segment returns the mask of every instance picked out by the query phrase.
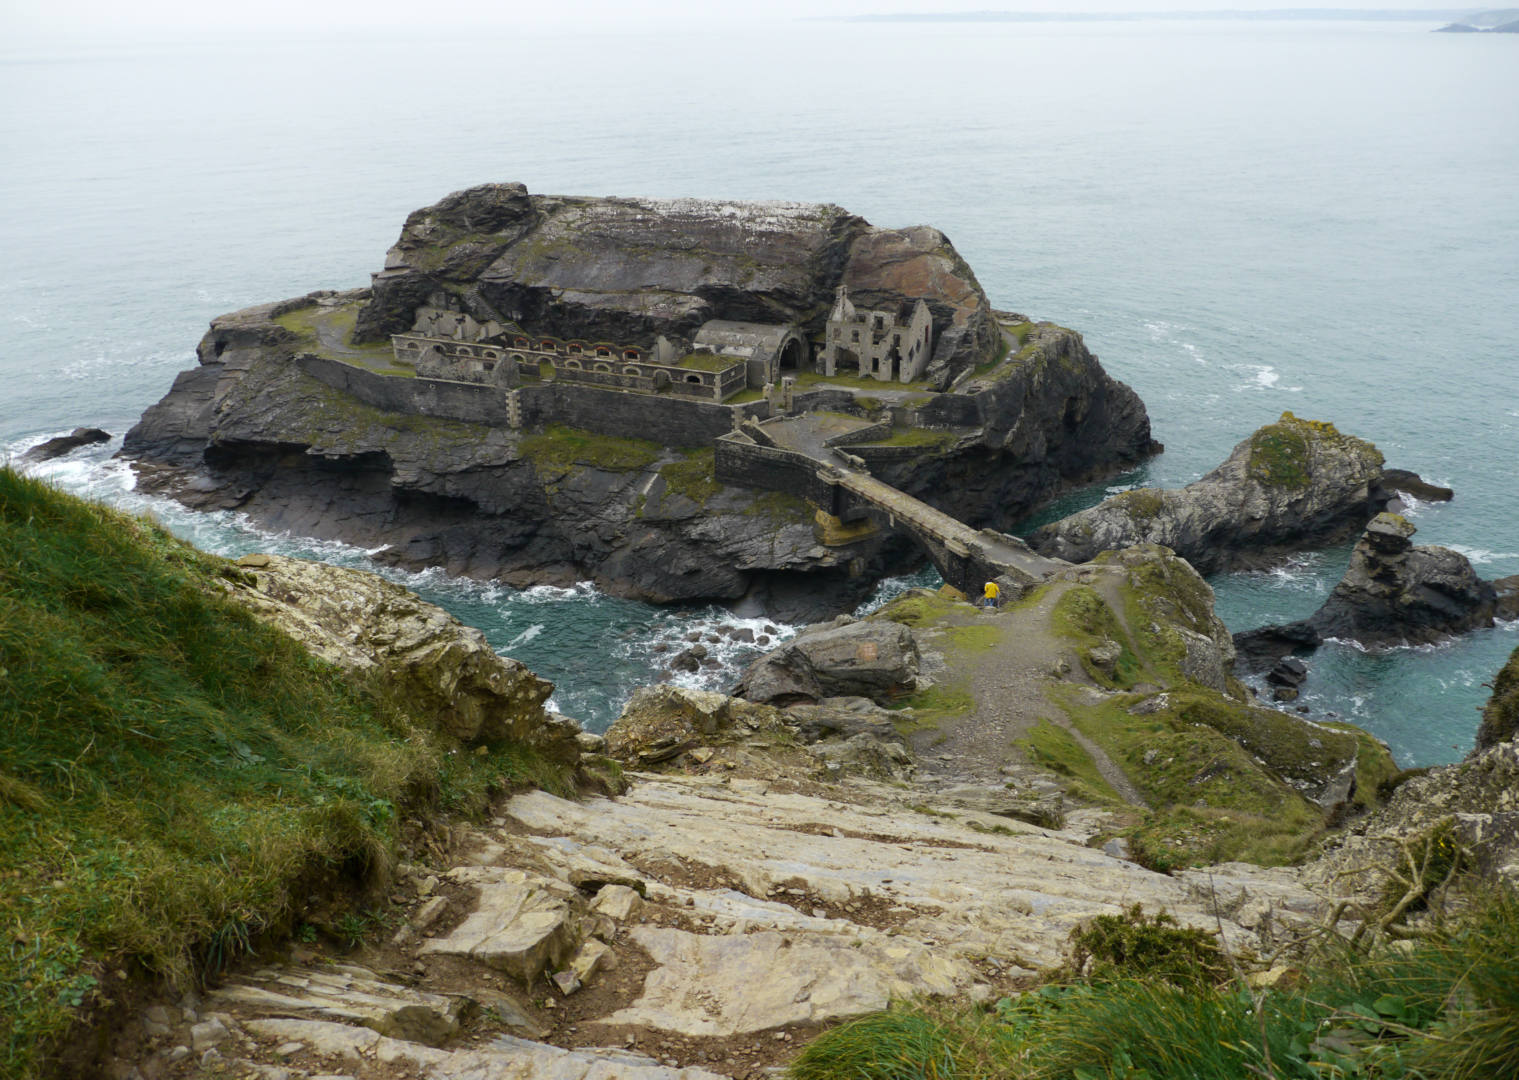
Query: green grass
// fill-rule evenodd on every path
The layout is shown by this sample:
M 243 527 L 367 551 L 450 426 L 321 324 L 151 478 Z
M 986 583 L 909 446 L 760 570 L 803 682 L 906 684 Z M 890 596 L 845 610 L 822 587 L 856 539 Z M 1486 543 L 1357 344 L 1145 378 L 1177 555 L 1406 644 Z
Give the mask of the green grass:
M 337 307 L 325 307 L 314 304 L 279 315 L 274 322 L 299 337 L 298 350 L 349 363 L 357 361 L 382 374 L 415 378 L 414 369 L 397 365 L 393 348 L 389 341 L 360 345 L 352 345 L 352 336 L 361 302 L 354 302 Z M 329 348 L 318 336 L 319 329 L 343 344 L 337 348 Z
M 897 622 L 910 627 L 920 627 L 938 624 L 953 613 L 965 613 L 968 609 L 966 600 L 950 597 L 939 591 L 916 588 L 903 593 L 869 616 L 872 620 Z
M 702 505 L 723 490 L 723 485 L 715 479 L 715 451 L 709 447 L 687 451 L 682 460 L 661 466 L 659 471 L 665 482 L 667 492 L 682 496 Z
M 531 461 L 540 473 L 551 472 L 563 473 L 577 466 L 597 468 L 612 471 L 634 471 L 646 468 L 660 456 L 664 449 L 652 441 L 603 435 L 552 423 L 541 432 L 525 436 L 520 443 L 521 453 Z
M 1041 720 L 1024 739 L 1018 740 L 1017 744 L 1028 756 L 1031 761 L 1065 778 L 1065 785 L 1071 794 L 1091 802 L 1121 804 L 1122 800 L 1100 773 L 1090 755 L 1067 731 L 1047 721 Z
M 387 865 L 400 816 L 425 805 L 441 812 L 475 810 L 492 784 L 564 780 L 530 751 L 505 744 L 464 756 L 380 688 L 350 681 L 221 596 L 226 562 L 195 551 L 150 522 L 121 515 L 0 469 L 0 716 L 0 927 L 0 1077 L 33 1078 L 98 996 L 117 993 L 117 969 L 133 980 L 167 979 L 183 987 L 230 961 L 264 933 L 289 929 L 309 895 L 341 879 L 362 880 Z
M 1154 677 L 1144 660 L 1136 653 L 1128 633 L 1098 592 L 1087 586 L 1077 586 L 1066 591 L 1056 603 L 1051 614 L 1051 624 L 1055 631 L 1076 646 L 1076 652 L 1087 674 L 1095 681 L 1110 688 L 1128 688 L 1145 679 Z M 1091 658 L 1091 651 L 1105 642 L 1115 642 L 1121 647 L 1119 655 L 1110 672 L 1099 665 Z
M 885 381 L 866 376 L 839 375 L 826 376 L 816 371 L 794 372 L 797 390 L 810 389 L 822 384 L 866 391 L 895 390 L 916 391 L 922 392 L 925 388 L 923 382 Z
M 686 369 L 714 373 L 726 371 L 733 367 L 744 363 L 742 358 L 709 353 L 693 353 L 683 357 L 677 362 L 676 366 Z
M 926 448 L 944 448 L 954 443 L 959 437 L 955 432 L 937 431 L 924 428 L 908 427 L 906 428 L 894 428 L 890 436 L 861 444 L 863 446 L 915 447 Z

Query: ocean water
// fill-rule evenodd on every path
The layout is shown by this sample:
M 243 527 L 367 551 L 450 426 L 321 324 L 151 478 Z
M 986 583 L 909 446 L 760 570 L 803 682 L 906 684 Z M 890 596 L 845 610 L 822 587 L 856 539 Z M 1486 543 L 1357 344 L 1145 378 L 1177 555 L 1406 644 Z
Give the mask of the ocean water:
M 1166 454 L 1067 503 L 1076 506 L 1127 484 L 1181 485 L 1205 473 L 1254 428 L 1289 409 L 1377 442 L 1391 462 L 1457 489 L 1454 502 L 1415 508 L 1418 542 L 1458 546 L 1489 578 L 1519 572 L 1515 297 L 1518 293 L 1519 41 L 1506 36 L 1435 35 L 1422 23 L 1170 21 L 1123 23 L 690 25 L 633 32 L 371 32 L 95 39 L 0 35 L 0 377 L 0 452 L 13 452 L 82 423 L 121 434 L 186 366 L 210 317 L 253 303 L 367 282 L 409 211 L 474 182 L 520 180 L 538 192 L 831 200 L 883 226 L 931 223 L 947 231 L 997 305 L 1081 329 L 1110 372 L 1140 391 Z M 403 578 L 556 682 L 558 707 L 599 729 L 689 634 L 741 623 L 716 610 L 667 611 L 605 597 L 588 588 L 513 590 L 427 575 Z M 1488 681 L 1519 640 L 1512 624 L 1437 647 L 1370 654 L 1332 645 L 1313 658 L 1307 704 L 1353 718 L 1386 739 L 1406 765 L 1454 760 L 1468 750 Z M 138 495 L 112 453 L 120 440 L 47 469 L 64 487 L 156 512 L 202 546 L 231 553 L 269 548 L 365 565 L 363 551 L 261 534 L 229 515 L 199 515 Z M 1220 613 L 1234 630 L 1309 614 L 1344 570 L 1348 549 L 1309 553 L 1276 572 L 1215 577 Z M 691 679 L 722 687 L 750 652 L 723 639 L 720 665 Z

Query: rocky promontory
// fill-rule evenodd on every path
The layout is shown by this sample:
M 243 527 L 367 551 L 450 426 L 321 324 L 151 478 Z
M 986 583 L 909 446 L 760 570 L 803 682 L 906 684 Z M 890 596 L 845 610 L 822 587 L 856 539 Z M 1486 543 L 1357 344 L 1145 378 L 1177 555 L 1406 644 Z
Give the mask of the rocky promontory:
M 1435 491 L 1410 473 L 1396 472 L 1388 482 L 1381 453 L 1369 442 L 1340 433 L 1333 424 L 1298 418 L 1288 411 L 1275 423 L 1262 427 L 1235 447 L 1227 460 L 1201 479 L 1179 490 L 1143 488 L 1122 492 L 1093 507 L 1036 530 L 1028 540 L 1042 554 L 1082 563 L 1102 551 L 1144 543 L 1163 544 L 1183 556 L 1204 574 L 1260 564 L 1281 553 L 1331 543 L 1354 534 L 1402 488 L 1417 486 L 1420 492 Z
M 525 375 L 543 418 L 513 422 L 516 390 L 426 377 L 392 352 L 387 335 L 425 326 L 432 335 L 521 325 L 545 336 L 659 349 L 716 320 L 726 327 L 782 319 L 818 347 L 835 294 L 888 310 L 921 298 L 932 316 L 932 355 L 917 385 L 800 372 L 796 406 L 849 413 L 871 430 L 852 448 L 887 482 L 976 527 L 1002 528 L 1065 487 L 1129 465 L 1155 450 L 1143 404 L 1129 387 L 1109 377 L 1075 332 L 995 310 L 944 235 L 928 227 L 885 231 L 833 206 L 530 196 L 520 185 L 490 185 L 455 194 L 411 216 L 371 288 L 262 305 L 215 319 L 198 350 L 198 361 L 125 437 L 141 486 L 203 509 L 237 509 L 265 527 L 362 545 L 387 564 L 528 585 L 590 579 L 609 592 L 660 602 L 721 600 L 796 621 L 825 617 L 854 606 L 880 577 L 922 561 L 922 550 L 892 529 L 832 530 L 801 497 L 720 483 L 713 477 L 713 437 L 783 406 L 758 392 L 689 404 L 659 393 L 635 394 Z

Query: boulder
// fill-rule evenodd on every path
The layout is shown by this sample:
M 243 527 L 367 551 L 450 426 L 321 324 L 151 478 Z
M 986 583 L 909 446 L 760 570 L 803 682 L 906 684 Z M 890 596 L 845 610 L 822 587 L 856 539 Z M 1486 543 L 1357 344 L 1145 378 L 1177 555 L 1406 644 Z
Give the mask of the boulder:
M 1027 540 L 1041 554 L 1081 564 L 1102 551 L 1148 542 L 1169 547 L 1205 574 L 1266 561 L 1271 555 L 1325 543 L 1355 533 L 1380 507 L 1373 497 L 1378 493 L 1384 505 L 1388 496 L 1381 488 L 1383 457 L 1373 444 L 1338 432 L 1332 424 L 1301 419 L 1286 411 L 1277 422 L 1261 428 L 1237 446 L 1223 464 L 1199 480 L 1179 490 L 1137 489 L 1120 493 L 1093 507 L 1036 530 Z
M 318 657 L 347 669 L 380 677 L 417 716 L 433 718 L 441 729 L 466 744 L 509 739 L 533 745 L 560 762 L 573 763 L 579 760 L 578 724 L 542 708 L 554 689 L 518 661 L 497 655 L 480 632 L 402 588 L 372 573 L 280 556 L 259 554 L 242 557 L 225 575 L 230 598 L 299 641 Z
M 764 703 L 787 704 L 844 696 L 864 696 L 881 703 L 915 688 L 921 658 L 910 628 L 891 621 L 857 621 L 844 617 L 808 629 L 756 661 L 745 672 L 734 692 L 737 696 Z
M 109 441 L 111 437 L 109 433 L 99 428 L 80 427 L 75 429 L 68 435 L 55 437 L 29 449 L 19 459 L 24 462 L 39 462 L 51 460 L 69 453 L 82 446 L 93 445 Z
M 446 936 L 425 941 L 421 950 L 424 954 L 444 954 L 470 958 L 502 972 L 528 987 L 545 971 L 565 963 L 579 940 L 578 926 L 570 906 L 557 884 L 517 869 L 489 867 L 466 867 L 450 872 L 450 878 L 478 889 L 476 905 L 464 922 Z
M 783 714 L 776 709 L 716 693 L 665 685 L 637 689 L 605 735 L 608 754 L 627 764 L 642 768 L 664 762 L 702 744 L 718 744 L 758 733 L 784 731 L 787 727 Z

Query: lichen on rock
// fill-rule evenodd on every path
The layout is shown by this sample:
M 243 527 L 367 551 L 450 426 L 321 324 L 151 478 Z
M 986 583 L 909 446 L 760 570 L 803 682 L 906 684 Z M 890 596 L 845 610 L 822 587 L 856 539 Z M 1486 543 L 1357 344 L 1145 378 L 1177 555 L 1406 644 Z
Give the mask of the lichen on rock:
M 1028 540 L 1040 553 L 1074 562 L 1087 561 L 1102 551 L 1144 543 L 1165 544 L 1206 574 L 1268 559 L 1277 554 L 1342 538 L 1362 526 L 1390 496 L 1380 488 L 1384 458 L 1372 443 L 1340 433 L 1332 424 L 1299 418 L 1286 411 L 1277 422 L 1264 426 L 1235 447 L 1226 461 L 1196 482 L 1178 490 L 1144 489 L 1122 492 L 1093 507 L 1036 530 Z

